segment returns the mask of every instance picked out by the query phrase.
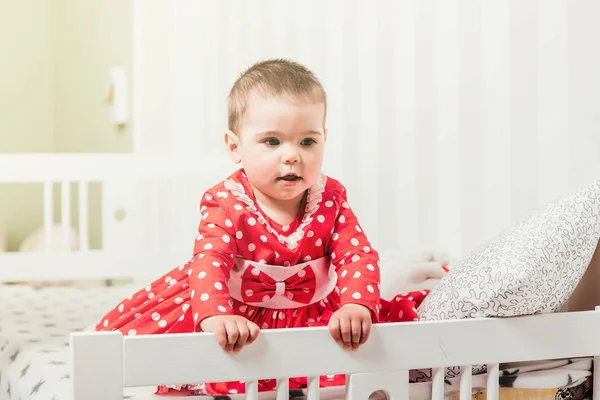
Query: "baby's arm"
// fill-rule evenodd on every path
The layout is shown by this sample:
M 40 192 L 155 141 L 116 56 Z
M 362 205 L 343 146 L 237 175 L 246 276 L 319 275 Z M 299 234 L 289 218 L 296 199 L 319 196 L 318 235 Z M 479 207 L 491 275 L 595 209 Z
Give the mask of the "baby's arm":
M 234 315 L 232 301 L 227 284 L 237 246 L 235 242 L 235 234 L 232 221 L 229 217 L 226 204 L 220 202 L 216 194 L 209 191 L 203 197 L 201 204 L 201 221 L 198 229 L 199 233 L 194 246 L 194 257 L 189 271 L 190 289 L 190 296 L 194 325 L 200 325 L 202 331 L 214 333 L 220 346 L 230 352 L 238 352 L 245 345 L 249 344 L 256 339 L 259 329 L 257 325 L 238 315 Z
M 332 236 L 329 245 L 329 252 L 337 271 L 341 308 L 335 313 L 330 322 L 330 331 L 335 340 L 339 342 L 347 348 L 356 349 L 368 339 L 371 323 L 378 320 L 380 295 L 380 283 L 379 258 L 378 254 L 371 246 L 356 217 L 348 203 L 345 188 L 340 184 L 335 198 L 339 211 Z
M 336 266 L 338 277 L 338 287 L 340 291 L 340 300 L 342 305 L 349 304 L 358 304 L 368 308 L 372 313 L 372 320 L 377 322 L 379 313 L 378 307 L 380 300 L 380 282 L 379 255 L 377 251 L 373 249 L 357 218 L 348 203 L 345 189 L 342 187 L 335 199 L 340 202 L 339 211 L 332 236 L 329 245 L 329 250 L 332 260 L 332 264 Z

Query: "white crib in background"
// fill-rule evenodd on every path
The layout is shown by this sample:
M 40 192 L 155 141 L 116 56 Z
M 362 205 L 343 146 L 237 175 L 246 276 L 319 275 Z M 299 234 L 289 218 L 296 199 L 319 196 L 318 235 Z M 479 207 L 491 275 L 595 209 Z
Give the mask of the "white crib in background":
M 374 326 L 370 341 L 356 353 L 346 352 L 334 344 L 325 328 L 263 331 L 258 341 L 238 355 L 230 356 L 220 350 L 211 334 L 180 334 L 123 337 L 119 332 L 75 332 L 70 335 L 71 384 L 73 400 L 122 400 L 124 388 L 168 384 L 213 381 L 245 380 L 248 400 L 273 396 L 280 400 L 288 397 L 287 377 L 310 376 L 307 394 L 310 400 L 325 396 L 319 389 L 319 376 L 330 374 L 348 374 L 347 387 L 331 393 L 337 398 L 364 399 L 377 390 L 384 390 L 391 399 L 406 399 L 409 393 L 408 370 L 433 367 L 432 398 L 438 400 L 444 398 L 444 366 L 462 366 L 461 399 L 471 399 L 471 365 L 488 364 L 488 400 L 498 397 L 499 363 L 600 355 L 600 342 L 597 337 L 600 326 L 600 312 L 582 312 L 502 319 L 480 319 L 457 321 L 386 324 Z M 202 192 L 222 177 L 223 169 L 215 167 L 194 174 L 193 163 L 176 162 L 170 158 L 132 155 L 85 155 L 24 155 L 0 157 L 0 183 L 35 182 L 43 185 L 44 223 L 48 244 L 52 239 L 50 230 L 53 220 L 53 182 L 59 182 L 61 187 L 60 211 L 65 243 L 64 250 L 38 253 L 6 253 L 0 256 L 0 281 L 33 280 L 129 278 L 150 280 L 188 258 L 197 223 L 197 200 Z M 102 186 L 102 249 L 90 249 L 88 242 L 87 186 L 91 182 L 100 182 Z M 77 215 L 81 246 L 73 252 L 67 245 L 69 228 L 75 216 L 63 210 L 71 210 L 71 182 L 77 182 Z M 280 383 L 276 393 L 258 395 L 258 379 L 279 379 Z M 120 220 L 113 215 L 117 209 L 125 210 L 126 217 Z M 598 377 L 594 375 L 594 387 L 598 387 Z

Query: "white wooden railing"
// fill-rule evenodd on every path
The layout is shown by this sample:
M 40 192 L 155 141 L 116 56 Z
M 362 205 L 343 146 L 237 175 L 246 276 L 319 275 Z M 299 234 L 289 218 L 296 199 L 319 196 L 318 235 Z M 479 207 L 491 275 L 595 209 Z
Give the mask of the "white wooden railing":
M 219 348 L 212 334 L 201 333 L 157 335 L 123 337 L 119 332 L 75 333 L 71 335 L 72 372 L 74 400 L 122 400 L 124 387 L 245 380 L 247 390 L 246 399 L 257 400 L 257 380 L 262 379 L 278 379 L 283 383 L 276 392 L 277 400 L 288 399 L 287 377 L 308 376 L 308 400 L 317 400 L 319 396 L 319 376 L 330 374 L 348 374 L 346 394 L 348 400 L 365 400 L 375 391 L 383 389 L 392 400 L 409 399 L 408 371 L 412 369 L 433 368 L 432 400 L 444 399 L 444 370 L 450 366 L 464 366 L 460 389 L 460 400 L 471 399 L 471 365 L 487 364 L 487 399 L 497 399 L 499 391 L 499 363 L 593 356 L 600 354 L 600 343 L 597 333 L 600 329 L 600 312 L 591 311 L 519 317 L 507 319 L 474 319 L 470 320 L 384 324 L 374 326 L 369 341 L 355 353 L 345 351 L 333 342 L 326 328 L 311 328 L 262 331 L 257 341 L 237 355 L 228 355 Z M 595 375 L 593 388 L 598 388 L 599 376 Z

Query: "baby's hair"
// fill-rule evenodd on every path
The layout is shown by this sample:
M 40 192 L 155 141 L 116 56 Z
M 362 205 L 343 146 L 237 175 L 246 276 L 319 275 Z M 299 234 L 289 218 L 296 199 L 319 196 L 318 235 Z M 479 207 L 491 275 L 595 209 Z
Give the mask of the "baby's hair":
M 297 99 L 312 101 L 316 103 L 323 102 L 327 109 L 327 100 L 325 90 L 315 74 L 303 65 L 296 62 L 284 59 L 271 59 L 256 63 L 241 74 L 233 85 L 228 98 L 228 128 L 235 133 L 246 112 L 248 99 L 251 95 L 270 96 L 290 95 Z

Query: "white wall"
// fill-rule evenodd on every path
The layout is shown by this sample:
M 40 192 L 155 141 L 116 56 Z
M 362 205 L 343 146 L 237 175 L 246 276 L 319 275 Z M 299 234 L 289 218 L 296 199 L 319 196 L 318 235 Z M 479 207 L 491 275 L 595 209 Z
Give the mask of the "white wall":
M 600 53 L 595 51 L 600 33 L 600 3 L 593 0 L 541 0 L 535 1 L 509 0 L 381 0 L 376 2 L 356 0 L 285 2 L 277 0 L 184 1 L 137 0 L 135 8 L 137 40 L 134 52 L 135 149 L 142 152 L 167 152 L 197 159 L 222 150 L 222 133 L 226 126 L 225 99 L 232 82 L 244 67 L 266 57 L 291 57 L 310 66 L 323 80 L 330 98 L 329 130 L 326 172 L 343 181 L 350 191 L 350 200 L 376 246 L 406 248 L 432 246 L 460 256 L 548 200 L 600 178 Z

